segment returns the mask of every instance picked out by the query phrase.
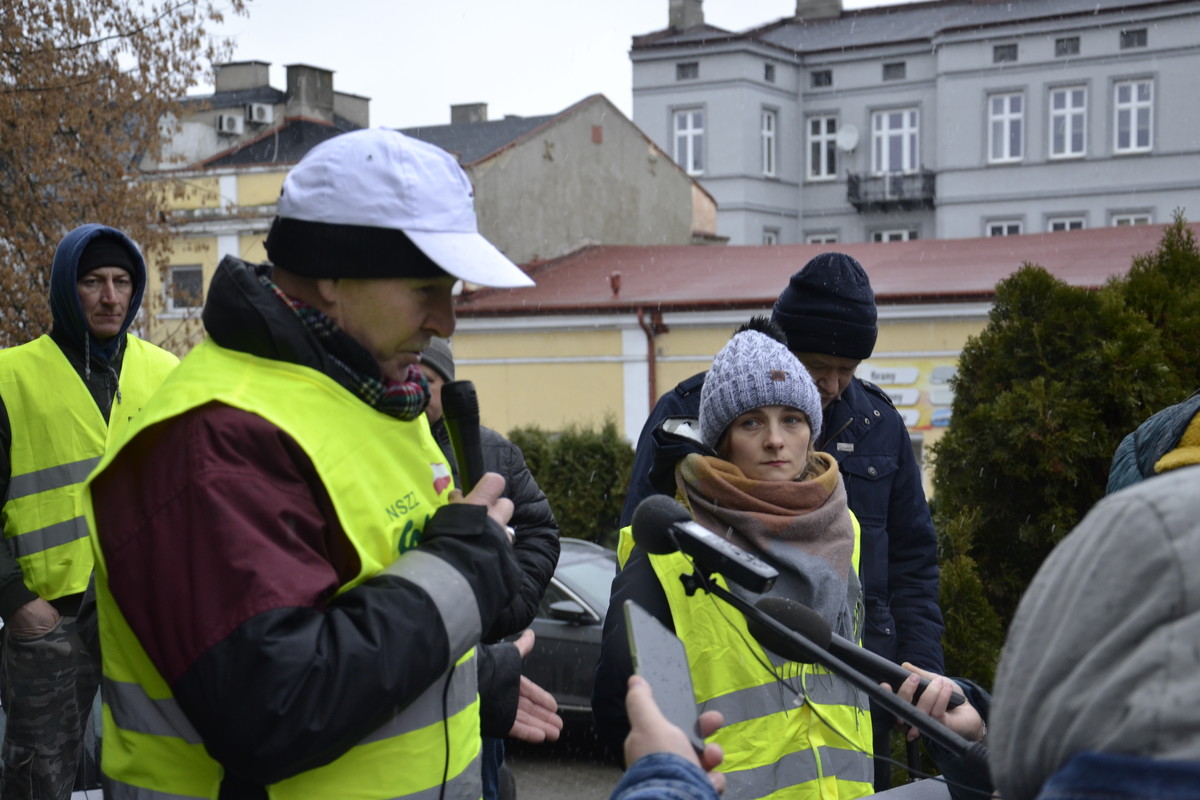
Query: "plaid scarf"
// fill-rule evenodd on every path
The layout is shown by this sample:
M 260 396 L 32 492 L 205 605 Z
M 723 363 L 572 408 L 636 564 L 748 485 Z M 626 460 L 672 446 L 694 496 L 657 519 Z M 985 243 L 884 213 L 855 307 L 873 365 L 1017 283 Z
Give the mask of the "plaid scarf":
M 361 400 L 381 413 L 406 421 L 414 420 L 423 413 L 430 399 L 428 383 L 419 367 L 415 364 L 408 366 L 404 381 L 396 381 L 385 376 L 375 377 L 352 367 L 334 353 L 335 349 L 344 352 L 351 347 L 362 349 L 332 319 L 314 307 L 284 292 L 265 275 L 260 275 L 258 280 L 295 313 L 302 324 L 320 343 L 332 362 L 349 380 L 345 385 Z

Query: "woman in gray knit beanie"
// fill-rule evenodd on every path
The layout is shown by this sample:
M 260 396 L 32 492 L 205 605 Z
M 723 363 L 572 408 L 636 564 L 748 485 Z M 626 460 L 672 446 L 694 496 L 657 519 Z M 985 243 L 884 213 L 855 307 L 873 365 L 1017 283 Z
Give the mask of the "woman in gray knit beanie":
M 773 565 L 780 575 L 766 594 L 804 604 L 821 615 L 840 636 L 859 641 L 863 616 L 857 572 L 858 535 L 835 458 L 815 450 L 812 441 L 822 424 L 821 398 L 807 370 L 788 349 L 783 331 L 760 316 L 738 330 L 714 360 L 701 392 L 699 430 L 710 453 L 689 453 L 674 468 L 677 492 L 698 524 Z M 636 555 L 636 549 L 614 581 L 609 620 L 620 620 L 617 604 L 631 599 L 656 616 L 685 643 L 697 704 L 723 710 L 729 724 L 712 737 L 725 751 L 727 797 L 853 797 L 871 793 L 873 776 L 871 723 L 867 696 L 832 674 L 765 649 L 750 636 L 743 616 L 702 590 L 689 593 L 679 579 L 695 570 L 682 553 Z M 628 675 L 628 651 L 620 652 L 621 631 L 608 623 L 597 673 L 597 719 L 609 714 L 604 686 L 618 687 Z M 753 603 L 760 596 L 733 583 L 730 589 Z M 678 432 L 680 420 L 668 420 L 663 433 Z

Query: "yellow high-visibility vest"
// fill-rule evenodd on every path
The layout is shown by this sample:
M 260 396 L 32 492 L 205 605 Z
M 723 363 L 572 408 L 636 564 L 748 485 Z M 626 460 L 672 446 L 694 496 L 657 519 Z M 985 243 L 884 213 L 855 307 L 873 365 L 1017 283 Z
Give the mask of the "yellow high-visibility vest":
M 0 391 L 8 416 L 12 439 L 9 455 L 11 467 L 10 487 L 2 508 L 4 535 L 22 570 L 25 584 L 34 593 L 47 600 L 84 592 L 92 569 L 92 555 L 81 500 L 83 483 L 108 447 L 120 439 L 132 419 L 179 361 L 174 355 L 128 334 L 118 379 L 119 395 L 113 397 L 109 419 L 105 419 L 86 385 L 60 348 L 47 334 L 29 343 L 0 351 Z
M 710 739 L 722 745 L 725 759 L 718 769 L 726 775 L 725 800 L 846 800 L 873 794 L 873 742 L 868 696 L 822 667 L 791 662 L 775 667 L 761 645 L 751 636 L 742 613 L 701 589 L 689 598 L 679 577 L 695 572 L 686 556 L 677 553 L 647 556 L 667 596 L 676 632 L 686 647 L 698 710 L 721 710 L 726 724 Z M 853 564 L 858 565 L 860 526 L 851 513 L 855 538 Z M 725 578 L 716 574 L 715 580 L 727 589 Z
M 359 574 L 339 588 L 339 594 L 382 572 L 400 574 L 427 590 L 438 608 L 457 657 L 455 666 L 400 713 L 334 761 L 266 787 L 268 797 L 279 800 L 437 798 L 446 777 L 445 799 L 476 800 L 482 795 L 479 772 L 480 728 L 474 647 L 480 623 L 474 604 L 461 599 L 472 594 L 462 575 L 437 558 L 414 549 L 429 518 L 445 501 L 451 487 L 450 474 L 424 416 L 407 423 L 374 410 L 327 376 L 309 368 L 225 349 L 208 340 L 192 350 L 136 423 L 127 441 L 145 428 L 214 401 L 259 415 L 291 436 L 309 457 L 362 564 Z M 93 531 L 104 678 L 104 742 L 102 766 L 115 800 L 152 800 L 160 797 L 217 799 L 224 773 L 221 764 L 211 758 L 127 623 L 109 588 L 102 530 L 96 530 L 89 496 L 86 506 Z M 100 475 L 117 453 L 108 454 L 96 472 Z

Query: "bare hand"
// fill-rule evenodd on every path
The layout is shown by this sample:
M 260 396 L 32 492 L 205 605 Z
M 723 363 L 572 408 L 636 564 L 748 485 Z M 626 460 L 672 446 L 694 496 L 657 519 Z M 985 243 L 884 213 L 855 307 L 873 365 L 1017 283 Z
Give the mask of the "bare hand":
M 905 662 L 902 666 L 915 674 L 906 679 L 896 691 L 897 696 L 911 704 L 922 676 L 931 681 L 914 706 L 969 741 L 976 742 L 981 740 L 987 731 L 979 712 L 967 701 L 952 709 L 948 708 L 950 698 L 958 686 L 949 679 Z M 910 728 L 906 735 L 908 741 L 915 741 L 921 734 L 914 728 Z M 887 683 L 881 685 L 891 690 Z
M 488 516 L 494 520 L 503 528 L 508 528 L 508 523 L 512 516 L 514 508 L 512 501 L 501 496 L 506 486 L 505 479 L 497 473 L 488 472 L 483 475 L 469 494 L 464 497 L 459 489 L 455 489 L 450 493 L 449 502 L 454 503 L 463 502 L 486 506 L 488 510 Z M 512 540 L 511 533 L 508 539 Z
M 47 601 L 39 597 L 25 604 L 12 614 L 7 624 L 12 636 L 19 639 L 32 639 L 49 633 L 58 623 L 61 617 L 58 611 Z
M 522 675 L 520 679 L 519 698 L 516 718 L 508 737 L 531 743 L 540 743 L 546 741 L 555 741 L 559 738 L 564 722 L 557 713 L 557 702 L 551 694 L 526 677 Z
M 651 687 L 642 677 L 634 675 L 629 678 L 626 708 L 631 727 L 630 732 L 624 743 L 625 762 L 628 767 L 645 755 L 665 752 L 681 756 L 706 771 L 715 790 L 719 793 L 725 790 L 725 775 L 712 771 L 723 761 L 723 753 L 720 746 L 714 743 L 708 743 L 699 758 L 685 733 L 665 718 L 653 699 Z M 723 723 L 723 716 L 718 711 L 710 711 L 700 715 L 700 730 L 706 738 L 716 731 Z

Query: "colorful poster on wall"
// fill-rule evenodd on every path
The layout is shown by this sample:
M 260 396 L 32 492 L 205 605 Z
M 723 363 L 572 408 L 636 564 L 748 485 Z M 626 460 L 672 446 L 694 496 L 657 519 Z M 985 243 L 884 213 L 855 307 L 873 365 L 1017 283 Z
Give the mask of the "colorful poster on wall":
M 876 384 L 888 394 L 910 430 L 916 431 L 947 427 L 950 423 L 953 392 L 948 382 L 956 374 L 956 359 L 950 356 L 920 358 L 895 358 L 879 357 L 859 365 L 856 375 L 862 379 Z

